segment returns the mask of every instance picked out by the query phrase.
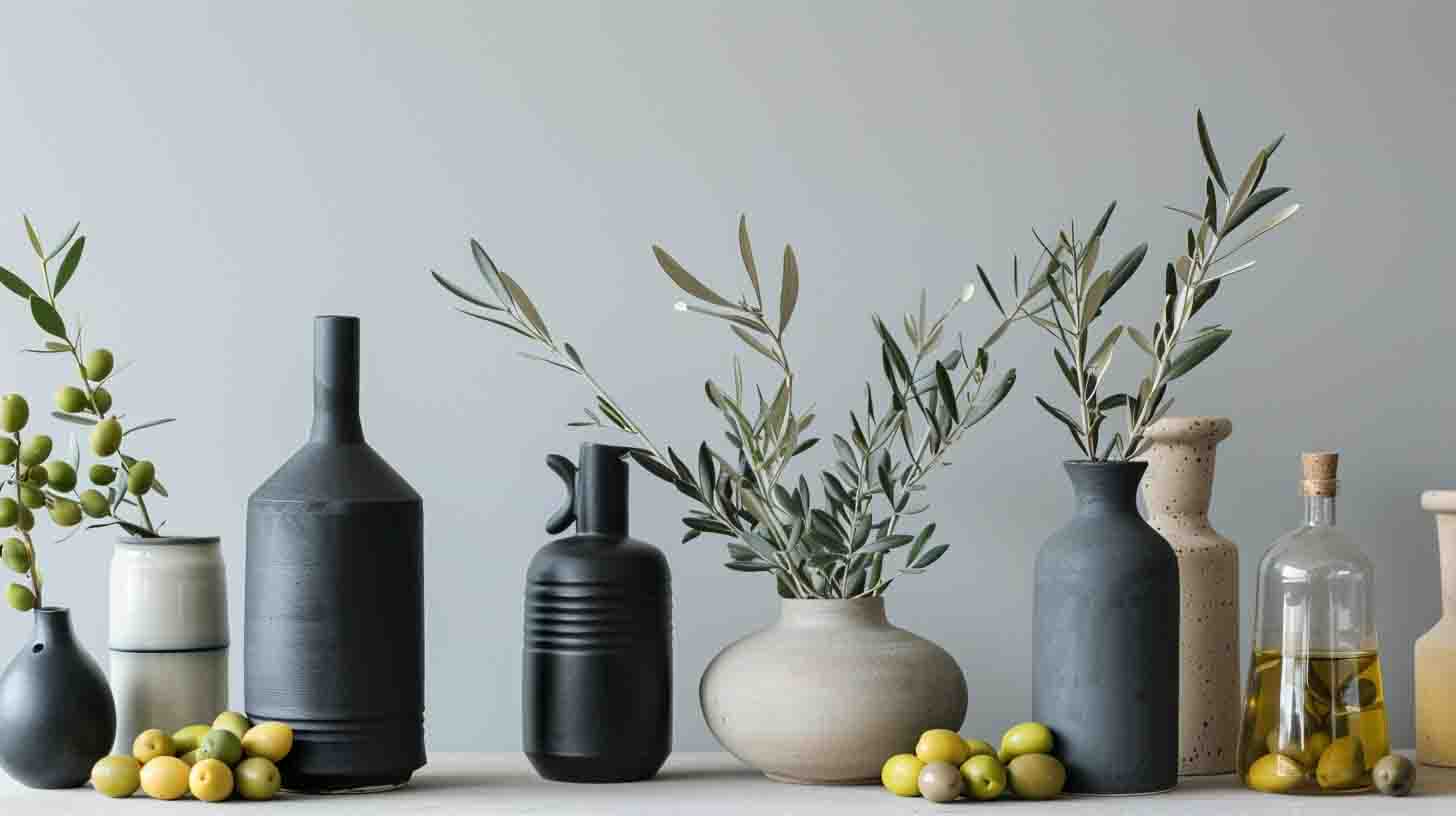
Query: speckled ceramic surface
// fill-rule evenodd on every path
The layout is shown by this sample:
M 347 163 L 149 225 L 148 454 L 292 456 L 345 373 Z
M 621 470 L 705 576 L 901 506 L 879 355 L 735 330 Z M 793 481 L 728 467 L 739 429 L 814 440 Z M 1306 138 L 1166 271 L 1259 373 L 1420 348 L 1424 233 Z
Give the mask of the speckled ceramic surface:
M 1178 561 L 1181 593 L 1179 774 L 1187 775 L 1228 773 L 1234 771 L 1240 691 L 1238 639 L 1239 631 L 1238 553 L 1235 545 L 1211 528 L 1208 518 L 1214 477 L 1216 446 L 1233 432 L 1231 419 L 1210 417 L 1166 417 L 1152 425 L 1147 435 L 1152 444 L 1141 458 L 1150 464 L 1141 488 L 1149 523 L 1172 545 Z

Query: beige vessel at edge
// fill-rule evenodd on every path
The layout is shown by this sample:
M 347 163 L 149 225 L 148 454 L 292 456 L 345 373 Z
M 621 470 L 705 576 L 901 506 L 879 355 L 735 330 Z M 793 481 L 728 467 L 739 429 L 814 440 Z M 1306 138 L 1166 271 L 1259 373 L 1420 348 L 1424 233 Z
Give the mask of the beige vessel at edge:
M 1146 435 L 1153 444 L 1139 457 L 1150 464 L 1141 487 L 1149 523 L 1172 545 L 1178 561 L 1180 586 L 1180 684 L 1179 775 L 1220 774 L 1234 771 L 1240 711 L 1238 550 L 1234 544 L 1211 528 L 1208 518 L 1213 486 L 1216 446 L 1232 433 L 1231 419 L 1210 417 L 1167 417 L 1151 425 Z
M 1442 597 L 1442 617 L 1430 630 L 1416 640 L 1414 649 L 1416 750 L 1418 760 L 1423 764 L 1456 767 L 1456 490 L 1430 490 L 1422 494 L 1422 507 L 1436 515 Z

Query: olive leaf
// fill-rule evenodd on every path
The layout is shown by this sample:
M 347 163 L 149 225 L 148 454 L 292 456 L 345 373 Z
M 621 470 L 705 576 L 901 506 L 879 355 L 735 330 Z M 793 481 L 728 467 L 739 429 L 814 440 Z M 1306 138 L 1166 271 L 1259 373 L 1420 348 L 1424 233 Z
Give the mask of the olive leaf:
M 34 290 L 22 279 L 3 267 L 0 267 L 0 284 L 22 298 L 28 300 L 37 296 Z
M 1254 192 L 1243 205 L 1228 217 L 1221 235 L 1229 234 L 1264 206 L 1288 192 L 1290 188 L 1286 187 L 1271 187 Z
M 1229 330 L 1221 329 L 1205 333 L 1190 340 L 1185 348 L 1175 357 L 1169 370 L 1167 379 L 1172 382 L 1187 373 L 1221 347 L 1233 333 Z
M 652 249 L 657 260 L 662 269 L 677 286 L 685 292 L 699 299 L 719 306 L 732 307 L 732 303 L 719 295 L 685 270 L 672 256 L 659 246 L 654 245 Z
M 430 274 L 442 287 L 457 297 L 475 306 L 495 311 L 506 311 L 503 307 L 491 303 L 474 295 L 453 283 L 434 270 L 430 270 Z
M 73 276 L 78 266 L 87 239 L 83 236 L 70 245 L 70 249 L 62 261 L 57 274 L 53 290 L 53 296 L 58 296 Z M 66 242 L 70 242 L 70 236 L 54 251 L 59 252 Z M 79 225 L 79 222 L 72 230 L 72 236 Z
M 38 258 L 45 259 L 47 254 L 35 229 L 27 215 L 23 215 L 23 220 L 28 238 L 35 253 Z
M 469 243 L 473 259 L 480 273 L 489 287 L 503 304 L 511 304 L 511 298 L 500 276 L 500 272 L 493 261 L 478 241 L 472 238 Z
M 66 328 L 64 322 L 59 314 L 51 304 L 41 298 L 32 296 L 30 300 L 31 313 L 37 325 L 45 332 L 61 339 L 67 339 Z
M 759 278 L 746 223 L 746 216 L 740 214 L 738 237 L 741 258 L 755 294 L 756 301 L 761 303 L 762 298 Z
M 780 301 L 780 318 L 779 329 L 781 333 L 786 329 L 797 303 L 799 291 L 799 276 L 797 260 L 791 246 L 785 246 Z
M 1228 194 L 1228 189 L 1224 179 L 1215 154 L 1202 112 L 1199 109 L 1196 113 L 1196 127 L 1201 148 L 1209 170 L 1213 178 L 1224 193 Z

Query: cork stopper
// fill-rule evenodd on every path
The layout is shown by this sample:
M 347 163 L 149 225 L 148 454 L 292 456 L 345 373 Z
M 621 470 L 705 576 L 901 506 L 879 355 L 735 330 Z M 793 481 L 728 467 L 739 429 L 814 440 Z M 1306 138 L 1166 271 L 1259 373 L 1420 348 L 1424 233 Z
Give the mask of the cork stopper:
M 1337 471 L 1339 454 L 1335 452 L 1307 452 L 1302 454 L 1302 467 L 1303 477 L 1299 487 L 1301 495 L 1308 496 L 1331 497 L 1337 495 Z

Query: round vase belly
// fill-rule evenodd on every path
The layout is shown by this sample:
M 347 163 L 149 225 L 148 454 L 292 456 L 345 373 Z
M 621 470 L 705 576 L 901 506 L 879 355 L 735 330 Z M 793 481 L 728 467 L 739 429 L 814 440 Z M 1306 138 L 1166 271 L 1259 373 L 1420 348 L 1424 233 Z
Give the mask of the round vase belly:
M 1211 417 L 1167 417 L 1151 425 L 1146 435 L 1152 444 L 1141 458 L 1149 464 L 1142 488 L 1148 523 L 1171 544 L 1179 567 L 1180 597 L 1179 773 L 1185 775 L 1233 773 L 1240 713 L 1239 639 L 1239 580 L 1237 547 L 1211 527 L 1208 518 L 1214 479 L 1216 446 L 1233 432 L 1231 419 Z
M 888 623 L 882 597 L 847 600 L 783 600 L 780 617 L 772 626 L 729 645 L 707 667 L 699 687 L 703 714 L 709 728 L 725 749 L 747 764 L 780 781 L 803 783 L 860 783 L 878 780 L 881 764 L 890 756 L 912 749 L 921 732 L 933 728 L 958 729 L 964 720 L 968 699 L 966 681 L 956 661 L 939 646 Z
M 117 710 L 117 725 L 113 753 L 129 754 L 135 735 L 151 727 L 170 732 L 190 723 L 209 723 L 228 706 L 228 654 L 229 644 L 225 566 L 217 537 L 119 538 L 112 554 L 110 581 L 110 683 Z

